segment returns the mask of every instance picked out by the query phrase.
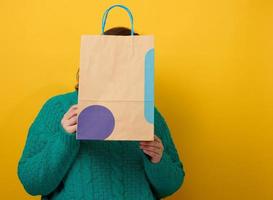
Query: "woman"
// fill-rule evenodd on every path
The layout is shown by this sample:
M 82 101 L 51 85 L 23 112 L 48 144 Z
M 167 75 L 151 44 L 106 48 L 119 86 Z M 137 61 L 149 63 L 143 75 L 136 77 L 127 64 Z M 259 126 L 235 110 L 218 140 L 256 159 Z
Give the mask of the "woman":
M 142 200 L 159 199 L 172 194 L 182 185 L 184 178 L 184 173 L 183 166 L 171 137 L 169 129 L 163 117 L 155 107 L 154 121 L 155 129 L 155 141 L 82 141 L 76 140 L 77 114 L 78 83 L 75 87 L 75 91 L 54 96 L 48 99 L 44 104 L 29 129 L 27 140 L 21 157 L 18 164 L 18 176 L 26 191 L 32 195 L 42 195 L 42 199 L 67 200 L 92 200 L 96 199 L 100 200 L 104 199 L 111 200 Z M 105 32 L 106 35 L 130 35 L 131 30 L 123 27 L 116 27 Z

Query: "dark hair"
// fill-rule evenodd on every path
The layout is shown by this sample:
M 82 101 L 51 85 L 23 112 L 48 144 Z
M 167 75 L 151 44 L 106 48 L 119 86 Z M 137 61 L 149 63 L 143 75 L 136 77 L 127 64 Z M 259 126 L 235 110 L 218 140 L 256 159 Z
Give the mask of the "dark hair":
M 124 27 L 115 27 L 111 28 L 105 31 L 104 34 L 105 35 L 116 35 L 127 36 L 131 35 L 131 29 Z M 78 90 L 79 86 L 79 67 L 77 71 L 76 78 L 77 82 L 75 86 L 75 90 Z M 134 32 L 134 35 L 139 35 L 138 33 Z

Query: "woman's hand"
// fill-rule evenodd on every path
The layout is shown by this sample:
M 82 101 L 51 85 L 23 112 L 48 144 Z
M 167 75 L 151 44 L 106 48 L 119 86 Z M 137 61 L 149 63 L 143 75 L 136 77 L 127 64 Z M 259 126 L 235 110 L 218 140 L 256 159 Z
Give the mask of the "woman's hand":
M 151 162 L 156 163 L 157 163 L 161 160 L 164 149 L 164 147 L 162 143 L 160 138 L 155 135 L 153 136 L 155 137 L 154 141 L 141 141 L 140 143 L 140 147 L 143 151 L 145 153 L 151 157 Z
M 69 109 L 64 115 L 61 121 L 61 124 L 64 129 L 69 133 L 75 133 L 77 129 L 77 119 L 78 109 L 78 105 L 76 104 L 74 105 L 72 105 Z

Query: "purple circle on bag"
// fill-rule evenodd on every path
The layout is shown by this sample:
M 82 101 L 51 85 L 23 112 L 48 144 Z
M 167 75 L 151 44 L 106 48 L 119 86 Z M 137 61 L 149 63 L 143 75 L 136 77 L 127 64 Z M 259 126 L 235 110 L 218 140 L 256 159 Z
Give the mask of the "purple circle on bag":
M 115 121 L 114 117 L 112 113 L 107 107 L 99 105 L 92 105 L 83 109 L 80 113 L 78 120 L 78 127 L 79 139 L 96 139 L 101 140 L 105 139 L 111 134 L 113 130 L 115 125 Z

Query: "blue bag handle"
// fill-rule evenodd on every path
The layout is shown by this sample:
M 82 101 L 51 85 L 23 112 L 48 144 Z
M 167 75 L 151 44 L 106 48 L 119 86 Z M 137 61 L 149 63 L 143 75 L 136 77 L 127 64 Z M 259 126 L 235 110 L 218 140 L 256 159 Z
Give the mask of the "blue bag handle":
M 102 20 L 102 33 L 101 33 L 103 36 L 105 27 L 108 14 L 111 9 L 115 7 L 119 7 L 122 8 L 127 11 L 128 14 L 130 19 L 131 27 L 131 33 L 132 37 L 134 34 L 134 30 L 133 17 L 131 11 L 125 6 L 120 4 L 116 4 L 111 6 L 104 12 Z

